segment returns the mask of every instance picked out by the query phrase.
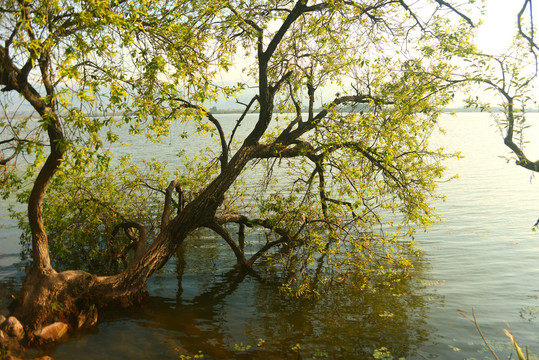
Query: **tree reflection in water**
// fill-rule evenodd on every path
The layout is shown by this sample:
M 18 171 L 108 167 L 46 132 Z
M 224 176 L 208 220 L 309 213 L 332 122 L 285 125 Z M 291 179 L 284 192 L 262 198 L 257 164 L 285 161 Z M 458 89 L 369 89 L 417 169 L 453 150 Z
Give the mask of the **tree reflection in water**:
M 235 267 L 235 260 L 226 247 L 208 233 L 200 232 L 149 283 L 150 296 L 143 308 L 105 314 L 94 334 L 80 334 L 79 338 L 58 346 L 55 353 L 55 359 L 74 357 L 98 359 L 116 354 L 133 359 L 178 359 L 182 355 L 193 355 L 202 352 L 205 359 L 321 359 L 326 354 L 328 359 L 371 359 L 375 349 L 386 347 L 395 357 L 420 358 L 419 350 L 435 332 L 427 323 L 428 308 L 433 302 L 442 301 L 422 279 L 426 265 L 422 258 L 417 258 L 413 275 L 391 288 L 384 284 L 378 284 L 376 292 L 360 290 L 349 285 L 334 286 L 319 298 L 307 299 L 292 299 L 280 294 L 278 283 L 247 275 Z M 292 350 L 299 343 L 302 350 Z M 259 347 L 260 339 L 265 341 Z

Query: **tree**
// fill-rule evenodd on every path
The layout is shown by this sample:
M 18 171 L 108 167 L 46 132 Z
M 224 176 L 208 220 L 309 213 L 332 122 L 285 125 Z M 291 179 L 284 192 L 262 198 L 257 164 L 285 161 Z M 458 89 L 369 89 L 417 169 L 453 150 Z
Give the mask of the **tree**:
M 501 133 L 505 144 L 511 151 L 517 165 L 534 172 L 539 171 L 539 160 L 532 161 L 526 152 L 526 143 L 525 134 L 530 125 L 527 120 L 527 112 L 537 110 L 537 99 L 535 89 L 539 67 L 539 47 L 535 38 L 534 17 L 532 5 L 532 0 L 524 0 L 516 20 L 516 34 L 512 44 L 504 54 L 487 54 L 474 52 L 468 60 L 472 64 L 470 73 L 465 75 L 470 82 L 480 85 L 496 97 L 498 102 L 496 106 L 502 109 L 502 114 L 487 100 L 477 97 L 468 99 L 468 106 L 475 107 L 491 113 L 494 117 Z
M 27 203 L 28 247 L 32 261 L 12 311 L 30 330 L 61 316 L 76 324 L 82 314 L 109 306 L 130 306 L 144 298 L 147 278 L 165 264 L 195 229 L 209 228 L 225 240 L 244 269 L 251 272 L 259 261 L 286 274 L 283 287 L 296 295 L 317 293 L 316 285 L 341 280 L 348 271 L 364 279 L 363 288 L 376 276 L 396 278 L 407 272 L 414 252 L 413 241 L 402 241 L 419 226 L 426 227 L 435 217 L 428 200 L 436 198 L 436 180 L 442 176 L 444 152 L 429 146 L 428 137 L 437 126 L 436 119 L 461 80 L 452 78 L 451 57 L 471 52 L 467 3 L 456 6 L 442 0 L 413 4 L 390 0 L 309 2 L 305 1 L 149 1 L 139 2 L 96 0 L 80 2 L 46 0 L 37 2 L 4 0 L 1 13 L 0 82 L 3 86 L 5 116 L 2 145 L 6 164 L 20 160 L 22 154 L 30 154 L 33 160 L 2 188 L 5 196 L 18 190 L 19 199 Z M 115 158 L 109 144 L 127 142 L 130 134 L 142 134 L 157 142 L 177 123 L 192 125 L 189 139 L 207 134 L 217 139 L 215 146 L 197 156 L 186 153 L 173 179 L 163 163 L 148 160 L 143 167 L 127 157 Z M 253 85 L 257 93 L 246 103 L 233 128 L 226 131 L 219 118 L 205 107 L 222 97 L 237 98 Z M 249 255 L 243 248 L 245 227 L 262 229 L 267 235 Z M 245 58 L 245 82 L 233 85 L 219 83 L 219 77 L 229 71 L 236 71 Z M 263 189 L 250 194 L 242 184 L 246 176 L 262 173 Z M 123 260 L 105 274 L 98 265 Z M 73 261 L 62 267 L 62 254 L 68 254 Z M 50 310 L 53 303 L 61 304 L 61 315 Z M 255 110 L 257 120 L 251 124 L 245 118 Z M 236 238 L 230 230 L 235 226 L 240 230 Z M 249 130 L 240 139 L 240 126 Z M 85 260 L 75 260 L 86 251 Z

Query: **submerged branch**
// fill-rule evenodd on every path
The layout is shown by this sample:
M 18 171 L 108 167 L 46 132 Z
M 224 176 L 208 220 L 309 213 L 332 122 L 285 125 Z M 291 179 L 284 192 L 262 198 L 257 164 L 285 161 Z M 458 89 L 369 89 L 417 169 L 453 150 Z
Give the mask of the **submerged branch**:
M 205 224 L 206 227 L 214 231 L 224 239 L 233 251 L 239 264 L 245 267 L 251 268 L 250 267 L 251 264 L 248 264 L 242 249 L 234 240 L 228 231 L 220 224 L 216 221 L 215 221 Z
M 223 214 L 214 218 L 214 223 L 213 227 L 206 225 L 223 237 L 232 248 L 238 258 L 238 253 L 241 253 L 242 261 L 239 263 L 251 268 L 253 264 L 269 250 L 276 246 L 290 242 L 296 235 L 290 235 L 287 230 L 273 225 L 267 220 L 259 219 L 250 219 L 243 215 L 235 214 Z M 259 226 L 277 233 L 280 237 L 280 239 L 270 242 L 268 242 L 247 260 L 241 249 L 233 240 L 230 235 L 222 225 L 227 223 L 235 223 L 250 227 Z

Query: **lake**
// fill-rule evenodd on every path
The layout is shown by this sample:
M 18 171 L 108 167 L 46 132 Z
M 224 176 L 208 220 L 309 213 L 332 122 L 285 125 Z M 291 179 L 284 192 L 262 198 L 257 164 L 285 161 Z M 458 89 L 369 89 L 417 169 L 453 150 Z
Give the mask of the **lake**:
M 418 359 L 491 359 L 473 323 L 460 316 L 458 310 L 470 312 L 474 306 L 481 329 L 501 358 L 507 359 L 513 350 L 502 330 L 510 325 L 521 346 L 529 345 L 531 354 L 539 353 L 538 323 L 539 307 L 539 234 L 531 231 L 539 216 L 539 177 L 499 157 L 509 154 L 491 118 L 486 114 L 460 113 L 455 118 L 445 114 L 439 122 L 447 131 L 445 135 L 437 134 L 433 142 L 451 151 L 461 151 L 464 159 L 447 161 L 447 177 L 459 173 L 458 179 L 440 184 L 439 191 L 447 196 L 447 200 L 436 205 L 443 220 L 426 232 L 417 233 L 416 239 L 424 254 L 416 260 L 413 276 L 395 289 L 388 289 L 382 285 L 376 293 L 347 288 L 333 289 L 327 296 L 310 300 L 290 299 L 279 295 L 276 285 L 243 274 L 234 269 L 235 260 L 226 245 L 207 232 L 198 232 L 184 251 L 183 261 L 176 257 L 149 280 L 148 287 L 150 296 L 142 308 L 103 313 L 96 329 L 72 334 L 60 344 L 33 351 L 29 355 L 46 354 L 58 359 L 177 359 L 202 353 L 205 359 L 369 359 L 387 349 L 395 358 Z M 6 215 L 7 204 L 1 204 L 0 213 L 0 309 L 5 308 L 9 296 L 20 285 L 24 265 L 19 259 L 18 229 Z M 130 153 L 147 153 L 148 146 L 141 144 L 123 149 Z M 530 139 L 539 138 L 536 130 L 530 128 Z M 156 147 L 156 152 L 175 152 L 164 147 Z M 532 122 L 539 120 L 539 114 L 531 114 Z M 537 145 L 530 154 L 539 154 Z

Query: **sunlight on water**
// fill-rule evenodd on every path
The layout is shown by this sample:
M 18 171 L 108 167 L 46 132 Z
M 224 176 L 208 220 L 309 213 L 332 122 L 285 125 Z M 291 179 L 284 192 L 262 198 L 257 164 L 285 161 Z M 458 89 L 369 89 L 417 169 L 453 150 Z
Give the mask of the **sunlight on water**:
M 505 350 L 508 359 L 511 349 L 501 330 L 509 323 L 520 343 L 539 351 L 537 340 L 537 324 L 532 313 L 539 305 L 537 277 L 539 254 L 538 235 L 530 230 L 539 216 L 537 205 L 539 184 L 530 172 L 500 158 L 508 154 L 501 136 L 493 125 L 493 121 L 483 114 L 460 114 L 455 118 L 445 118 L 442 122 L 448 134 L 438 141 L 448 149 L 461 151 L 466 158 L 448 163 L 448 174 L 459 173 L 460 179 L 440 185 L 440 192 L 447 194 L 447 201 L 438 207 L 443 216 L 443 221 L 426 234 L 419 234 L 418 241 L 431 265 L 429 276 L 443 282 L 436 292 L 444 298 L 444 306 L 432 308 L 429 315 L 429 323 L 436 324 L 440 338 L 438 343 L 431 344 L 422 349 L 425 354 L 434 353 L 443 358 L 490 358 L 488 353 L 482 352 L 482 343 L 472 324 L 457 315 L 457 309 L 469 311 L 475 306 L 481 327 L 489 339 Z M 536 129 L 530 129 L 529 139 L 539 139 Z M 531 120 L 539 120 L 538 114 L 531 114 Z M 532 144 L 530 150 L 537 150 L 537 144 Z M 529 151 L 533 154 L 539 155 L 539 151 Z

